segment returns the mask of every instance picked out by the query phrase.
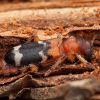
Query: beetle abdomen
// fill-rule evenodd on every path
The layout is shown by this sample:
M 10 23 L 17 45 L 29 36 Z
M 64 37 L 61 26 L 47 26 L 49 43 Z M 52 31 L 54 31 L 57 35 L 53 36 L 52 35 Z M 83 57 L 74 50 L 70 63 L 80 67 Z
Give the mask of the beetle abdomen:
M 51 43 L 47 41 L 39 41 L 37 42 L 33 42 L 21 45 L 16 46 L 12 48 L 12 49 L 7 52 L 4 59 L 7 64 L 18 66 L 23 65 L 28 65 L 32 63 L 37 63 L 45 61 L 51 57 L 52 56 L 47 53 L 47 52 L 50 48 L 49 44 Z

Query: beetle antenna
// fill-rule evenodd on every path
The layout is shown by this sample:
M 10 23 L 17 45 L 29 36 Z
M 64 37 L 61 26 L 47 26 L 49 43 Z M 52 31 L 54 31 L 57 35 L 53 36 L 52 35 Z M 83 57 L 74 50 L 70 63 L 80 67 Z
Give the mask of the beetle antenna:
M 92 48 L 94 43 L 94 42 L 97 36 L 100 36 L 100 33 L 99 33 L 96 35 L 95 36 L 92 41 L 91 44 Z

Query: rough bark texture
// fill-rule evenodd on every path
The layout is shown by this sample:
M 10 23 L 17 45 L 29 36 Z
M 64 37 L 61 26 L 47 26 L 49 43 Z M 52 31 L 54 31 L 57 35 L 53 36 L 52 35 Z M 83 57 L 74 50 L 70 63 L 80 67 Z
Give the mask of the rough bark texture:
M 1 0 L 1 4 L 2 2 L 3 4 L 4 5 L 0 4 L 0 11 L 16 10 L 27 9 L 40 9 L 45 8 L 43 9 L 53 8 L 57 8 L 72 7 L 82 7 L 89 6 L 87 7 L 94 6 L 100 6 L 100 1 L 98 0 L 93 1 L 95 0 L 80 0 L 82 1 L 78 0 Z
M 82 1 L 76 0 L 72 1 L 74 0 L 67 1 L 63 0 L 63 1 L 62 5 L 60 0 L 58 2 L 50 0 L 47 2 L 42 2 L 44 1 L 38 2 L 34 1 L 34 5 L 31 4 L 33 3 L 25 3 L 27 4 L 22 3 L 23 6 L 21 7 L 19 6 L 21 3 L 15 4 L 8 4 L 7 2 L 2 6 L 0 6 L 2 8 L 1 11 L 7 11 L 9 12 L 1 12 L 0 15 L 0 59 L 1 57 L 0 63 L 4 56 L 7 51 L 8 50 L 12 47 L 19 44 L 25 43 L 28 39 L 33 33 L 37 34 L 39 36 L 40 40 L 43 40 L 57 38 L 57 33 L 61 33 L 63 37 L 69 37 L 70 35 L 81 36 L 87 39 L 91 42 L 92 41 L 94 36 L 99 33 L 100 29 L 100 14 L 99 12 L 100 8 L 98 7 L 80 7 L 78 6 L 87 5 L 92 6 L 91 2 L 94 2 L 94 5 L 99 5 L 100 2 L 97 0 L 95 0 L 95 2 L 91 0 L 80 0 Z M 98 97 L 99 96 L 92 96 L 98 93 L 100 93 L 100 60 L 100 37 L 97 37 L 97 38 L 94 43 L 93 52 L 94 58 L 92 59 L 91 64 L 86 65 L 77 63 L 75 64 L 69 64 L 63 63 L 65 64 L 61 65 L 59 69 L 55 70 L 53 70 L 49 77 L 44 77 L 44 73 L 48 70 L 49 66 L 46 68 L 39 68 L 39 71 L 34 73 L 30 72 L 22 73 L 21 72 L 15 75 L 11 76 L 0 76 L 0 97 L 9 97 L 9 99 L 21 98 L 32 99 L 38 99 L 63 100 L 85 100 L 89 98 L 94 99 Z M 72 7 L 76 6 L 80 8 L 66 8 L 46 9 L 42 9 L 32 10 L 33 8 L 44 8 L 59 7 L 63 7 L 70 6 L 70 3 Z M 27 8 L 32 8 L 32 9 L 26 10 L 22 10 L 8 11 L 8 10 L 19 9 L 26 9 L 26 5 L 28 5 Z M 9 7 L 9 5 L 14 5 L 8 9 L 7 7 L 7 9 L 3 7 L 4 5 Z M 40 4 L 41 5 L 36 5 L 36 4 Z M 83 79 L 87 79 L 88 80 L 83 80 Z M 93 66 L 90 65 L 92 64 Z

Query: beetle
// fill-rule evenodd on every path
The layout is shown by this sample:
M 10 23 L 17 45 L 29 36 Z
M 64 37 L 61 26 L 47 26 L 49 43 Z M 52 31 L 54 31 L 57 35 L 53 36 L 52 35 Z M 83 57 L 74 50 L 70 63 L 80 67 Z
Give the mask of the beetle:
M 41 40 L 27 43 L 16 46 L 7 51 L 7 53 L 5 54 L 2 66 L 4 70 L 6 65 L 6 68 L 10 67 L 11 68 L 10 66 L 14 66 L 15 70 L 18 71 L 18 67 L 22 66 L 26 66 L 30 65 L 32 67 L 32 65 L 39 64 L 41 64 L 51 62 L 55 62 L 57 59 L 57 62 L 49 69 L 45 75 L 46 76 L 48 76 L 49 75 L 52 68 L 55 69 L 63 60 L 67 58 L 73 62 L 76 56 L 81 62 L 86 63 L 87 63 L 88 58 L 91 58 L 92 54 L 92 46 L 90 42 L 84 38 L 83 37 L 79 37 L 71 36 L 68 38 L 62 38 L 60 34 L 59 33 L 58 38 L 46 40 Z M 10 70 L 4 75 L 8 74 L 6 75 L 12 74 L 12 72 Z M 32 69 L 37 70 L 37 67 L 35 67 Z M 94 41 L 97 36 L 97 34 L 93 40 Z M 14 70 L 13 75 L 15 72 Z M 35 36 L 34 36 L 35 38 L 37 37 Z

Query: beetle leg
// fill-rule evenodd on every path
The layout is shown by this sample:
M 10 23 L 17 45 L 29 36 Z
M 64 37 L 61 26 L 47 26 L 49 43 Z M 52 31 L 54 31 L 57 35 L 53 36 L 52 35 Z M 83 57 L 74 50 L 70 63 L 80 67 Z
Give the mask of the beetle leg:
M 72 52 L 67 54 L 67 58 L 72 62 L 73 62 L 75 58 L 75 54 Z
M 92 67 L 96 67 L 94 65 L 86 60 L 80 55 L 76 53 L 75 54 L 76 56 L 80 61 L 86 65 L 88 64 L 92 66 Z
M 30 71 L 34 72 L 38 71 L 38 66 L 37 66 L 33 64 L 28 65 L 31 67 L 29 67 Z
M 51 68 L 46 72 L 44 76 L 46 76 L 50 75 L 51 72 L 57 68 L 58 68 L 58 65 L 63 62 L 66 58 L 66 56 L 64 55 L 58 59 L 55 64 L 51 66 Z M 57 34 L 57 38 L 59 39 L 59 45 L 58 45 L 59 47 L 62 43 L 62 35 L 61 34 Z
M 66 58 L 66 56 L 63 56 L 59 58 L 54 65 L 53 64 L 49 70 L 48 69 L 44 76 L 49 76 L 52 71 L 59 67 L 58 65 L 62 63 L 62 61 L 63 63 Z
M 22 73 L 28 72 L 29 68 L 28 66 L 24 66 L 26 67 L 21 67 L 20 70 Z
M 28 66 L 23 67 L 20 69 L 22 73 L 28 72 L 29 71 L 33 72 L 38 71 L 38 67 L 36 65 L 32 64 L 31 64 Z
M 28 43 L 32 41 L 33 39 L 35 43 L 36 40 L 37 41 L 39 41 L 39 36 L 38 38 L 37 34 L 32 34 L 29 38 L 26 43 Z
M 80 55 L 76 53 L 75 54 L 76 56 L 82 63 L 87 64 L 88 63 L 86 59 L 85 61 L 85 58 L 84 58 Z

